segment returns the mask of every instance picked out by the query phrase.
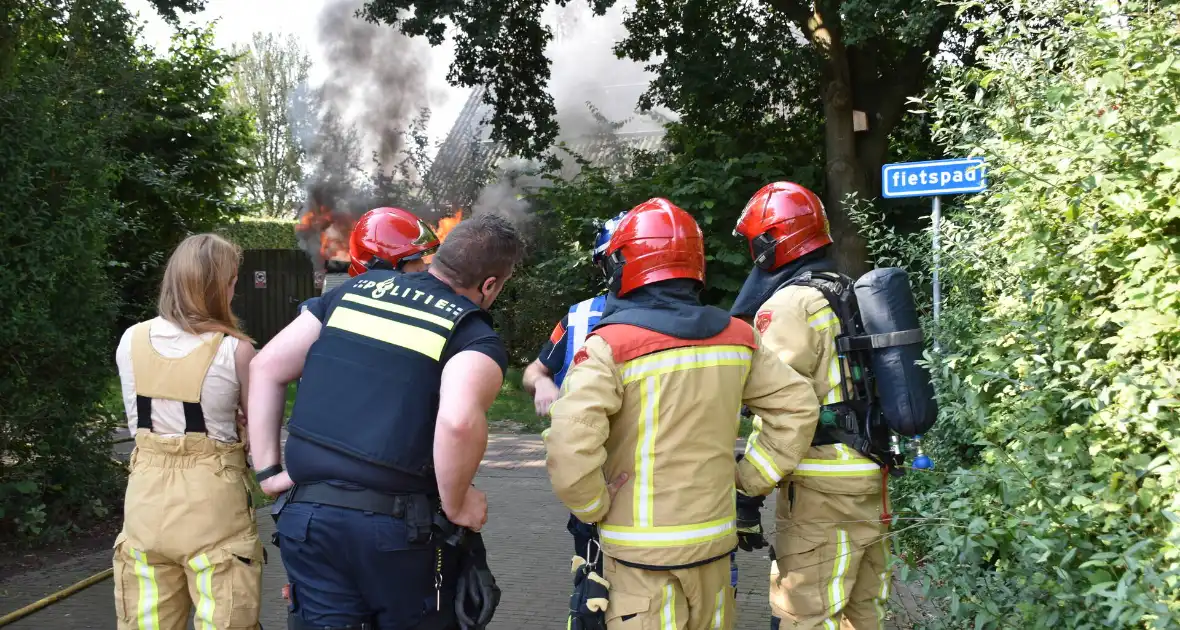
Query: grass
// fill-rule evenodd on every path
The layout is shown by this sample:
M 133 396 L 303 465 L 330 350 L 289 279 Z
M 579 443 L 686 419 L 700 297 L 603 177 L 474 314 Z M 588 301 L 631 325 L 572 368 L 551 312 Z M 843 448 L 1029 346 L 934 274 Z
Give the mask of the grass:
M 742 416 L 739 425 L 739 438 L 747 438 L 753 430 L 753 416 Z
M 521 386 L 522 373 L 520 369 L 510 368 L 505 378 L 499 395 L 489 410 L 488 417 L 489 422 L 510 421 L 517 424 L 521 433 L 538 434 L 549 426 L 549 418 L 541 418 L 536 415 L 532 396 L 525 392 Z

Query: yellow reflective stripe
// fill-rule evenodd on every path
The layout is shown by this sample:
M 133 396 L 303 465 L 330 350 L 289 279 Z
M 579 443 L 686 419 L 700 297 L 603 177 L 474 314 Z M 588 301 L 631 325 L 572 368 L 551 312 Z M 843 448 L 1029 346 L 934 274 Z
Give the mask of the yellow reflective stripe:
M 579 507 L 570 508 L 574 514 L 588 514 L 597 511 L 602 505 L 602 495 L 601 493 L 590 502 Z
M 828 371 L 828 380 L 829 390 L 823 401 L 823 404 L 834 404 L 843 401 L 843 393 L 841 387 L 842 377 L 840 367 L 840 359 L 833 346 L 832 356 L 829 362 Z
M 881 588 L 877 598 L 874 599 L 878 622 L 878 630 L 884 630 L 884 623 L 886 615 L 885 604 L 888 601 L 890 593 L 890 580 L 891 578 L 889 565 L 890 559 L 890 553 L 887 539 L 883 537 L 881 543 L 883 552 L 884 566 L 882 573 L 878 576 L 881 582 Z
M 853 460 L 853 454 L 847 445 L 842 443 L 838 443 L 833 446 L 839 455 L 838 460 L 844 461 Z
M 332 311 L 327 326 L 335 328 L 411 350 L 436 360 L 440 359 L 447 340 L 445 337 L 429 330 L 394 321 L 377 316 L 339 306 Z
M 862 458 L 856 458 L 847 460 L 803 459 L 795 469 L 794 474 L 800 476 L 825 477 L 858 477 L 873 476 L 880 473 L 880 467 L 870 460 Z
M 156 581 L 154 568 L 147 562 L 146 555 L 141 551 L 129 548 L 129 553 L 135 560 L 134 571 L 138 579 L 138 585 L 139 589 L 137 605 L 137 611 L 138 629 L 143 630 L 157 630 L 159 626 L 158 604 L 159 600 L 158 585 Z
M 762 425 L 762 419 L 758 416 L 756 414 L 752 422 L 752 431 L 748 437 L 745 449 L 745 453 L 748 454 L 761 431 Z
M 847 532 L 843 530 L 837 530 L 837 546 L 831 581 L 829 585 L 828 595 L 830 603 L 828 612 L 830 620 L 836 618 L 844 606 L 844 577 L 850 565 L 851 551 Z
M 214 568 L 206 553 L 189 560 L 189 565 L 195 573 L 196 588 L 199 595 L 199 599 L 194 616 L 195 623 L 205 630 L 217 630 L 214 620 L 215 602 L 212 592 L 212 577 Z
M 453 329 L 454 324 L 452 320 L 416 309 L 367 297 L 354 294 L 345 294 L 341 300 L 364 305 L 373 308 L 422 320 L 449 330 Z
M 782 479 L 784 475 L 782 471 L 774 462 L 772 457 L 755 441 L 748 442 L 747 458 L 764 479 L 774 486 Z
M 601 525 L 599 528 L 601 541 L 622 546 L 645 547 L 669 547 L 699 544 L 725 538 L 736 530 L 735 514 L 726 518 L 704 523 L 678 526 L 619 526 Z
M 832 355 L 827 368 L 829 390 L 822 400 L 822 404 L 834 404 L 842 401 L 843 395 L 839 386 L 841 382 L 840 360 L 833 342 L 831 350 Z M 807 318 L 808 322 L 813 331 L 820 332 L 839 324 L 837 316 L 830 307 L 826 306 Z
M 655 353 L 641 358 L 626 362 L 623 367 L 623 383 L 628 384 L 649 376 L 665 374 L 678 371 L 708 367 L 737 366 L 749 368 L 753 352 L 746 346 L 719 345 L 671 350 Z
M 724 588 L 718 591 L 715 601 L 715 613 L 714 613 L 712 629 L 715 630 L 722 630 L 724 623 L 724 600 L 723 596 L 724 592 Z
M 669 583 L 663 587 L 663 600 L 661 608 L 661 630 L 678 630 L 675 617 L 675 588 L 673 584 Z
M 651 526 L 654 521 L 654 470 L 655 444 L 658 431 L 658 413 L 660 394 L 660 385 L 658 377 L 652 376 L 645 379 L 640 387 L 640 406 L 641 412 L 635 456 L 636 479 L 634 489 L 633 522 L 638 526 Z
M 829 306 L 825 306 L 814 314 L 808 317 L 808 325 L 818 332 L 825 330 L 834 324 L 839 322 L 833 310 Z

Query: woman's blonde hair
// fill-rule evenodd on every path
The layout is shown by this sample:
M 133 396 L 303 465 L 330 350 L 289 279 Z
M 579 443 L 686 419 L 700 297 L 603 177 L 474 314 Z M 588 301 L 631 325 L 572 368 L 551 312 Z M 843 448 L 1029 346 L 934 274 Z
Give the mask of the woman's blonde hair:
M 219 332 L 252 343 L 251 339 L 241 331 L 238 319 L 231 310 L 232 295 L 231 283 L 237 276 L 241 260 L 241 251 L 238 246 L 215 234 L 206 233 L 190 236 L 180 243 L 172 254 L 165 270 L 159 298 L 159 316 L 193 334 Z

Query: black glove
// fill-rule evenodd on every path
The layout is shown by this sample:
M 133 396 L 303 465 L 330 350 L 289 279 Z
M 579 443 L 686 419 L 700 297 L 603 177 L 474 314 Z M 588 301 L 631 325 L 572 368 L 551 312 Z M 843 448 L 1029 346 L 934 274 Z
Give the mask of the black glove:
M 738 491 L 736 501 L 738 544 L 745 552 L 763 548 L 767 546 L 761 523 L 760 512 L 765 500 L 765 496 L 751 497 Z
M 574 591 L 570 599 L 570 615 L 566 630 L 606 630 L 605 612 L 609 604 L 609 585 L 584 558 L 575 556 L 573 561 Z
M 460 549 L 463 555 L 456 590 L 455 607 L 456 615 L 463 630 L 483 630 L 489 624 L 498 605 L 501 593 L 487 563 L 487 555 L 481 534 L 468 531 L 465 535 L 465 545 Z

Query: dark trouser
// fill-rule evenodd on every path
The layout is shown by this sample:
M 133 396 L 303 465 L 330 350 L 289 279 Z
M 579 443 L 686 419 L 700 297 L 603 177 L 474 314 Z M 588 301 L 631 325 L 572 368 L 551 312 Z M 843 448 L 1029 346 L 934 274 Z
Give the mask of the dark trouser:
M 574 547 L 575 555 L 583 558 L 592 559 L 590 555 L 591 551 L 588 549 L 590 541 L 597 540 L 597 536 L 596 529 L 593 525 L 584 523 L 571 514 L 567 523 L 567 530 L 574 536 Z M 598 557 L 594 565 L 594 570 L 602 575 L 602 559 L 600 550 L 592 550 L 597 553 Z
M 294 503 L 285 505 L 277 524 L 280 551 L 290 586 L 290 613 L 306 625 L 317 627 L 362 627 L 378 630 L 409 630 L 422 627 L 443 629 L 458 628 L 455 622 L 436 626 L 430 624 L 437 621 L 435 579 L 436 549 L 434 542 L 410 543 L 412 534 L 405 518 L 313 503 Z M 457 563 L 453 548 L 444 547 L 443 575 L 444 579 L 440 605 L 445 612 L 453 611 Z

